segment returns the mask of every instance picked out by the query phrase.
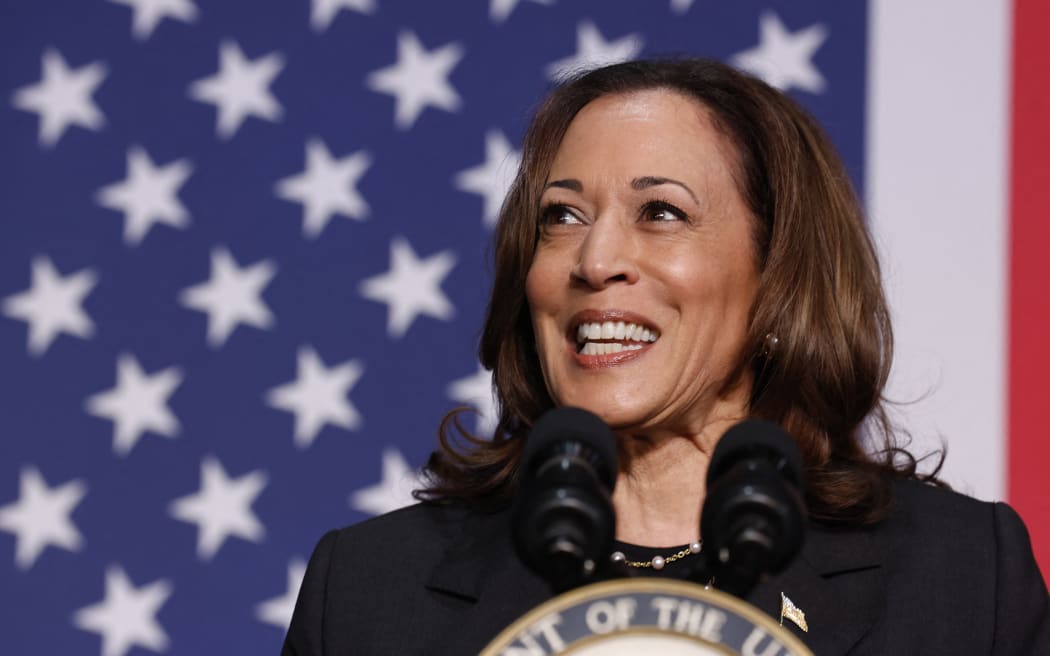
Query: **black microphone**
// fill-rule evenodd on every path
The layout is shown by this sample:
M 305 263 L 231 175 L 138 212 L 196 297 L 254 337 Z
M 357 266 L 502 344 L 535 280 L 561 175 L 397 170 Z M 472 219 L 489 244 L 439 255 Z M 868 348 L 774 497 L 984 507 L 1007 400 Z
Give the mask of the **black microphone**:
M 805 510 L 800 491 L 803 484 L 803 469 L 801 456 L 792 438 L 778 426 L 761 420 L 748 420 L 731 427 L 716 445 L 707 474 L 707 491 L 701 518 L 701 534 L 704 540 L 704 571 L 695 575 L 704 583 L 709 575 L 714 577 L 715 586 L 739 597 L 745 596 L 763 575 L 779 572 L 788 565 L 801 548 Z
M 598 417 L 581 409 L 564 407 L 550 410 L 536 422 L 529 436 L 521 459 L 520 482 L 521 487 L 512 517 L 512 532 L 518 554 L 527 566 L 545 579 L 559 592 L 581 585 L 594 575 L 610 553 L 615 533 L 615 515 L 610 497 L 617 474 L 616 441 L 611 429 Z

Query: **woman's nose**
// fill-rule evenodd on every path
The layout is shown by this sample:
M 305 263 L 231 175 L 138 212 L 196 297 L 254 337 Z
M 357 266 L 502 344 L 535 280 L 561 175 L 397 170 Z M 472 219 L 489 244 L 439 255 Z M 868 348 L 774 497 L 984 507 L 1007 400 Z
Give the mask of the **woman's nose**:
M 638 270 L 634 245 L 627 227 L 610 215 L 598 219 L 589 227 L 587 235 L 581 243 L 577 261 L 572 271 L 572 277 L 595 289 L 602 289 L 617 282 L 634 283 L 638 278 Z

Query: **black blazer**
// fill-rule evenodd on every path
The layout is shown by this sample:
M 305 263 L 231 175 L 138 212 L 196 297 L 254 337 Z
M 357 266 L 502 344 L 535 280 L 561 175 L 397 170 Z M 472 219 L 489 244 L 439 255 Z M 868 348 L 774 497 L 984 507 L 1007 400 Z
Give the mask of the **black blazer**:
M 915 482 L 895 483 L 893 508 L 888 519 L 870 529 L 833 530 L 810 525 L 801 554 L 787 570 L 759 585 L 747 600 L 779 619 L 781 591 L 806 613 L 808 634 L 785 622 L 816 654 L 1050 654 L 1050 599 L 1033 557 L 1027 532 L 1017 514 L 1005 504 L 983 502 Z M 282 653 L 286 656 L 365 654 L 477 654 L 497 633 L 527 611 L 552 596 L 548 586 L 519 563 L 509 538 L 508 511 L 482 515 L 457 508 L 417 505 L 323 536 L 310 561 Z

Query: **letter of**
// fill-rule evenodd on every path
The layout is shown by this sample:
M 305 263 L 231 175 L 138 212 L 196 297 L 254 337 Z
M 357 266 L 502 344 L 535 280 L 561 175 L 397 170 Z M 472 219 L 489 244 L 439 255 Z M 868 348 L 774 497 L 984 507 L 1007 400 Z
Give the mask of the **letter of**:
M 585 622 L 589 630 L 594 633 L 603 634 L 608 633 L 616 629 L 616 610 L 612 603 L 605 601 L 598 601 L 591 604 L 587 609 L 585 613 Z
M 619 598 L 615 601 L 617 627 L 618 630 L 624 630 L 630 627 L 632 621 L 635 614 L 637 603 L 635 599 L 627 597 Z

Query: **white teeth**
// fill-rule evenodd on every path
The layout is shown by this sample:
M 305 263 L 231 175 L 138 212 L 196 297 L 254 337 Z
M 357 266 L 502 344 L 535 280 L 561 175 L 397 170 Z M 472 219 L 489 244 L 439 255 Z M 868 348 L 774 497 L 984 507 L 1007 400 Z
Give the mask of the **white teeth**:
M 580 354 L 589 356 L 610 354 L 625 351 L 638 350 L 642 348 L 642 344 L 624 344 L 616 342 L 607 343 L 603 342 L 587 342 L 580 351 Z
M 605 322 L 596 322 L 582 323 L 578 326 L 576 340 L 581 343 L 590 340 L 608 340 L 613 339 L 640 342 L 655 342 L 658 337 L 657 333 L 640 325 L 632 323 L 607 321 Z

